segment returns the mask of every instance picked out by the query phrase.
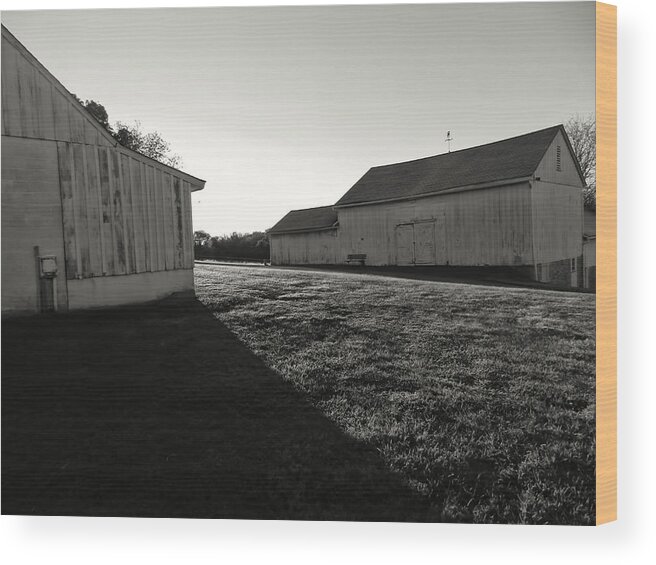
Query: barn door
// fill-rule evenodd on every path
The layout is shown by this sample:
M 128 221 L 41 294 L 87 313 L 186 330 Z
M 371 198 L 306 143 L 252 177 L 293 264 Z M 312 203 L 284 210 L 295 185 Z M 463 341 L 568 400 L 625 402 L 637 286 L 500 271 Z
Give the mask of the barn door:
M 435 265 L 447 265 L 446 237 L 446 222 L 444 214 L 437 214 L 435 221 Z
M 415 264 L 431 265 L 435 264 L 435 224 L 431 221 L 427 221 L 414 224 L 415 256 Z
M 410 265 L 414 264 L 414 232 L 412 224 L 403 224 L 397 226 L 395 231 L 397 265 Z

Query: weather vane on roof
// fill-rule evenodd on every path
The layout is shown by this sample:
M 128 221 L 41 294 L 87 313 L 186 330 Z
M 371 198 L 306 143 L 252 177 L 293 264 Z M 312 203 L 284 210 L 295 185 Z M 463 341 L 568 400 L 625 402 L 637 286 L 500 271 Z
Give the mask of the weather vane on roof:
M 447 131 L 447 136 L 445 141 L 447 142 L 448 146 L 448 151 L 450 154 L 451 148 L 451 141 L 454 139 L 451 137 L 451 133 L 450 131 L 451 130 Z

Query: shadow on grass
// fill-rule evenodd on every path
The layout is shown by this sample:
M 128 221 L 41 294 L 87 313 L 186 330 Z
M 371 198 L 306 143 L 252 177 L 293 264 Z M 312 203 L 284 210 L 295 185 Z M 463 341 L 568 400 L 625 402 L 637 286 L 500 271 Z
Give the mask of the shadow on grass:
M 371 448 L 348 437 L 246 347 L 196 299 L 175 297 L 156 304 L 2 321 L 2 514 L 394 521 L 428 521 L 426 501 L 387 468 Z

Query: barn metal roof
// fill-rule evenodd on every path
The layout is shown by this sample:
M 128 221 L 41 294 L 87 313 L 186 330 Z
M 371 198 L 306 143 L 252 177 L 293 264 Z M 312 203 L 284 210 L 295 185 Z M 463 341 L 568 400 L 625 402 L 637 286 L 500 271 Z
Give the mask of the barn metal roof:
M 290 233 L 297 232 L 318 231 L 334 227 L 337 221 L 337 215 L 332 206 L 324 206 L 315 208 L 292 210 L 286 215 L 267 232 L 272 233 Z
M 429 194 L 455 188 L 512 179 L 529 177 L 534 173 L 556 134 L 561 130 L 568 144 L 569 140 L 562 124 L 500 141 L 452 152 L 410 161 L 371 168 L 335 205 L 339 206 L 386 200 L 391 200 Z

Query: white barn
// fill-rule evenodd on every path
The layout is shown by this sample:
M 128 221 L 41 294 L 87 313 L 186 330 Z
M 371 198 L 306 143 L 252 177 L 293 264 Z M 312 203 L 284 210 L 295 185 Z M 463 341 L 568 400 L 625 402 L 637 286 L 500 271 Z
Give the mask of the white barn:
M 536 280 L 570 286 L 582 285 L 583 207 L 582 192 L 585 182 L 563 126 L 559 125 L 516 137 L 467 149 L 411 161 L 371 168 L 334 206 L 290 212 L 269 231 L 272 263 L 282 265 L 360 262 L 374 266 L 402 265 L 505 266 L 523 269 Z
M 178 291 L 193 291 L 193 235 L 191 217 L 191 192 L 204 188 L 204 181 L 121 146 L 33 55 L 3 26 L 2 31 L 2 172 L 2 316 L 123 304 L 156 299 Z

